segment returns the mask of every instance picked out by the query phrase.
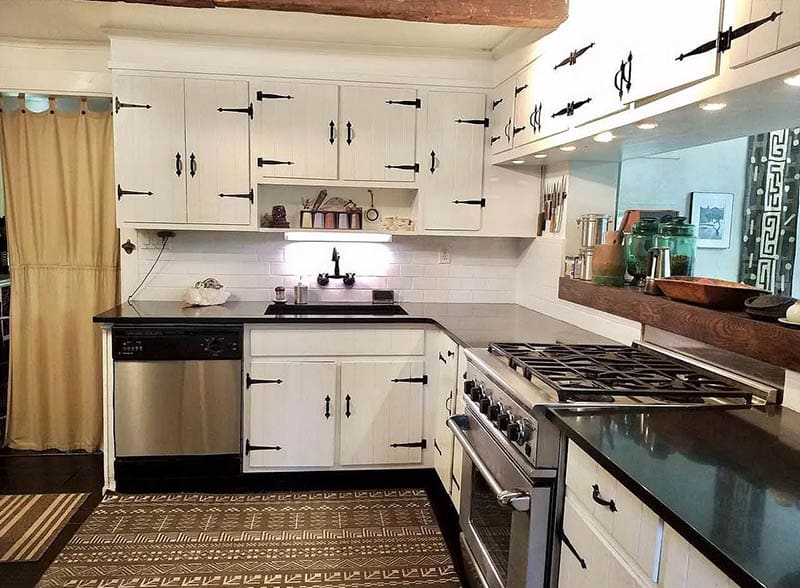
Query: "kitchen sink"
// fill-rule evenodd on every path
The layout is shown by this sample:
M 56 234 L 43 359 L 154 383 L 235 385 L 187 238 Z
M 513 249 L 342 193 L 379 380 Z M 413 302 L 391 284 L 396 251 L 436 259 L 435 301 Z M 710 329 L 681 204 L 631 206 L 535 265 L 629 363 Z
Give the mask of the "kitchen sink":
M 405 315 L 409 314 L 399 305 L 395 304 L 280 304 L 270 304 L 265 311 L 265 315 L 351 315 L 382 316 Z

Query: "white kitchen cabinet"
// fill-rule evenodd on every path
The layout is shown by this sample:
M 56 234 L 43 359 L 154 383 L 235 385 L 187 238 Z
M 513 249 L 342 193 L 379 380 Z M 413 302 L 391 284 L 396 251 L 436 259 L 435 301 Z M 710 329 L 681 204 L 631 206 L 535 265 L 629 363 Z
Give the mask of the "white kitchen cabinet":
M 751 24 L 760 23 L 754 30 L 736 40 L 732 41 L 730 51 L 730 66 L 743 65 L 800 44 L 800 3 L 796 0 L 726 0 L 724 30 L 736 30 Z
M 338 127 L 338 86 L 331 84 L 309 84 L 263 79 L 252 81 L 251 100 L 254 106 L 253 160 L 259 177 L 275 177 L 321 179 L 336 179 L 338 175 L 338 153 L 341 131 Z
M 250 223 L 253 194 L 250 190 L 250 170 L 249 115 L 238 110 L 248 106 L 248 87 L 247 82 L 200 79 L 186 79 L 185 86 L 186 148 L 189 165 L 186 171 L 188 223 L 205 224 L 245 225 Z
M 164 223 L 185 223 L 187 219 L 186 181 L 188 165 L 184 132 L 184 84 L 181 78 L 116 75 L 114 79 L 114 140 L 117 193 L 117 214 L 120 222 Z
M 483 205 L 483 181 L 485 130 L 488 123 L 486 116 L 486 96 L 482 93 L 466 93 L 433 91 L 428 94 L 427 105 L 426 159 L 421 172 L 424 178 L 424 187 L 421 192 L 424 211 L 424 228 L 436 230 L 480 230 Z
M 339 153 L 340 179 L 348 180 L 414 182 L 420 165 L 416 157 L 416 127 L 417 113 L 421 104 L 415 89 L 392 87 L 354 86 L 341 86 L 340 91 L 340 149 Z
M 559 74 L 547 58 L 541 57 L 521 71 L 516 77 L 515 87 L 516 95 L 512 134 L 514 148 L 551 136 L 566 129 L 568 120 L 552 116 L 556 105 L 568 101 L 568 94 L 564 89 L 553 85 L 555 79 Z
M 492 95 L 491 104 L 489 141 L 491 154 L 495 155 L 511 149 L 513 137 L 512 132 L 515 97 L 516 80 L 513 76 L 497 87 Z
M 422 380 L 424 373 L 424 362 L 420 359 L 342 361 L 341 366 L 341 397 L 339 409 L 340 429 L 340 464 L 345 465 L 409 464 L 417 464 L 422 461 L 423 419 L 423 400 L 424 386 L 422 381 L 406 381 L 410 379 Z
M 658 586 L 662 588 L 735 588 L 736 584 L 672 529 L 669 525 L 665 525 L 664 532 L 664 544 Z
M 435 386 L 436 400 L 436 422 L 434 430 L 434 467 L 446 491 L 452 496 L 452 486 L 454 462 L 454 436 L 446 424 L 447 419 L 455 414 L 458 382 L 457 378 L 458 364 L 458 346 L 447 335 L 440 333 L 438 337 L 437 365 Z
M 288 361 L 281 362 L 253 360 L 250 364 L 245 383 L 245 411 L 246 425 L 243 451 L 245 464 L 251 469 L 283 467 L 299 468 L 332 466 L 334 462 L 336 399 L 336 367 L 334 362 Z

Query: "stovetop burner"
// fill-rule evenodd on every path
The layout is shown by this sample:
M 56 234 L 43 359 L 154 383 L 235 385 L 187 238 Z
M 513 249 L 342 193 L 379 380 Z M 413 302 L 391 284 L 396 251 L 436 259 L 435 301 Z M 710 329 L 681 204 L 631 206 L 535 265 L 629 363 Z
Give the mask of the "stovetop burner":
M 508 359 L 509 366 L 529 379 L 536 377 L 554 389 L 562 402 L 614 402 L 620 396 L 635 400 L 645 398 L 670 403 L 704 403 L 711 398 L 737 400 L 751 404 L 753 391 L 734 382 L 683 364 L 675 360 L 641 348 L 612 345 L 558 345 L 515 343 L 493 343 L 488 347 L 491 353 Z

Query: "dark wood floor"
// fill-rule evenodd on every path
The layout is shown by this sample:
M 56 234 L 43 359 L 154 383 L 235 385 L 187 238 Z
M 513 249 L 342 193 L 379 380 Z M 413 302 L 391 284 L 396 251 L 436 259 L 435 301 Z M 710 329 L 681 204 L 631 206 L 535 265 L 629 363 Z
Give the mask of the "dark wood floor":
M 28 588 L 34 586 L 46 569 L 101 499 L 102 477 L 102 454 L 77 454 L 45 453 L 0 449 L 0 494 L 18 494 L 88 492 L 92 494 L 69 522 L 44 555 L 38 561 L 27 563 L 0 563 L 0 587 Z

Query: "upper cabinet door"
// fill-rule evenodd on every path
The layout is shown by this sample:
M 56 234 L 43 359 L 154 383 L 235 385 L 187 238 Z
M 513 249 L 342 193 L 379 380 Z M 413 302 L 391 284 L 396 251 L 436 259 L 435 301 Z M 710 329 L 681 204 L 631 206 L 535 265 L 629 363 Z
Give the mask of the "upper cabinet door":
M 731 42 L 730 52 L 731 52 L 730 62 L 732 66 L 742 65 L 770 55 L 800 43 L 800 3 L 796 0 L 725 0 L 725 14 L 724 31 L 750 31 Z
M 248 87 L 246 82 L 238 81 L 187 79 L 185 83 L 187 166 L 188 219 L 189 223 L 232 224 L 249 224 L 251 218 L 252 196 L 250 189 L 249 156 L 249 136 Z
M 117 75 L 114 79 L 114 129 L 115 163 L 119 222 L 160 223 L 183 223 L 187 222 L 186 193 L 187 155 L 185 151 L 184 124 L 184 80 L 178 78 Z
M 337 179 L 337 144 L 342 134 L 338 124 L 338 86 L 330 84 L 309 84 L 282 82 L 270 80 L 258 80 L 253 83 L 251 99 L 255 109 L 253 157 L 260 177 L 285 177 L 319 179 Z
M 486 118 L 486 95 L 481 93 L 429 92 L 427 106 L 427 159 L 421 172 L 427 178 L 423 190 L 424 222 L 425 229 L 454 230 L 480 230 L 483 199 L 483 177 Z
M 416 147 L 416 119 L 420 104 L 416 90 L 401 88 L 354 86 L 341 86 L 340 157 L 340 175 L 342 180 L 362 180 L 414 182 L 419 166 L 415 155 Z
M 509 150 L 512 146 L 513 134 L 512 136 L 515 97 L 516 79 L 512 77 L 496 88 L 491 98 L 490 127 L 489 138 L 491 153 L 493 155 Z

